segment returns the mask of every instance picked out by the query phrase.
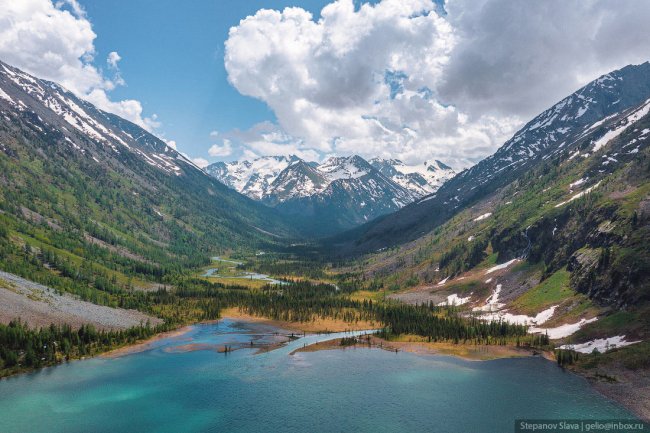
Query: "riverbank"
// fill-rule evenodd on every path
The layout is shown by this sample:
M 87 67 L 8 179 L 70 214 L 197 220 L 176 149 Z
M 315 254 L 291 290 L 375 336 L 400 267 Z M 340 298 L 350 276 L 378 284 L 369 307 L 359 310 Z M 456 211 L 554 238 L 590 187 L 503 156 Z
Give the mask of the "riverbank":
M 452 356 L 471 361 L 484 361 L 508 358 L 516 358 L 541 355 L 548 359 L 553 355 L 511 346 L 458 344 L 439 342 L 403 341 L 390 341 L 373 335 L 361 338 L 354 344 L 349 344 L 341 339 L 331 340 L 300 348 L 293 352 L 315 352 L 323 350 L 329 350 L 353 348 L 374 348 L 394 352 L 405 352 L 420 355 L 433 355 Z
M 362 320 L 351 323 L 339 319 L 327 318 L 316 318 L 309 322 L 292 322 L 251 315 L 242 311 L 236 307 L 222 310 L 220 319 L 216 320 L 199 322 L 193 325 L 185 325 L 173 330 L 158 334 L 148 339 L 129 345 L 108 351 L 97 356 L 104 358 L 115 358 L 152 349 L 157 341 L 168 338 L 179 338 L 188 333 L 194 325 L 215 323 L 220 320 L 227 319 L 272 327 L 278 330 L 279 335 L 289 338 L 292 334 L 296 337 L 308 334 L 321 334 L 375 329 L 380 325 L 376 323 Z M 270 344 L 257 347 L 259 353 L 267 352 L 283 346 L 287 341 L 276 341 Z M 198 350 L 203 347 L 190 344 L 182 347 L 184 351 Z
M 594 389 L 611 400 L 615 401 L 625 407 L 646 422 L 650 423 L 650 374 L 633 374 L 628 370 L 620 371 L 609 371 L 616 376 L 597 376 L 592 373 L 581 371 L 576 371 L 576 373 L 586 378 Z M 615 377 L 615 381 L 611 379 Z
M 587 379 L 594 389 L 603 395 L 623 405 L 645 421 L 650 423 L 650 342 L 644 342 L 638 344 L 612 350 L 608 352 L 587 357 L 582 357 L 574 364 L 566 367 L 571 371 Z
M 174 330 L 163 332 L 155 335 L 145 340 L 141 341 L 105 352 L 98 355 L 98 357 L 105 358 L 115 358 L 126 355 L 145 351 L 150 349 L 157 341 L 168 338 L 178 338 L 188 333 L 191 329 L 192 325 L 185 325 Z M 210 321 L 202 323 L 212 323 L 216 321 Z
M 421 337 L 404 335 L 395 340 L 387 340 L 374 335 L 359 337 L 357 342 L 352 344 L 339 338 L 317 343 L 296 349 L 292 353 L 355 348 L 372 348 L 395 352 L 404 352 L 422 355 L 452 356 L 471 361 L 486 361 L 499 359 L 541 356 L 551 361 L 555 361 L 553 353 L 543 352 L 512 346 L 459 344 L 436 342 L 429 342 Z M 154 335 L 151 338 L 95 355 L 98 357 L 111 359 L 152 349 L 158 341 L 171 338 L 180 340 L 198 324 L 214 323 L 224 319 L 270 327 L 277 329 L 277 335 L 284 337 L 287 341 L 274 341 L 269 344 L 255 345 L 258 353 L 272 351 L 285 345 L 290 339 L 291 334 L 299 335 L 365 330 L 378 328 L 380 324 L 363 321 L 353 323 L 332 319 L 319 319 L 309 322 L 291 322 L 250 315 L 241 311 L 237 307 L 222 311 L 222 319 L 181 326 L 173 330 Z M 593 388 L 605 396 L 627 408 L 643 420 L 650 421 L 650 375 L 632 374 L 628 371 L 617 370 L 615 379 L 608 375 L 597 374 L 592 370 L 570 368 L 571 372 L 586 378 Z M 183 351 L 206 350 L 201 346 L 197 346 L 188 338 L 188 344 L 180 347 Z M 218 347 L 209 347 L 210 350 L 220 351 Z M 31 370 L 14 372 L 18 375 Z M 233 350 L 245 347 L 241 345 Z

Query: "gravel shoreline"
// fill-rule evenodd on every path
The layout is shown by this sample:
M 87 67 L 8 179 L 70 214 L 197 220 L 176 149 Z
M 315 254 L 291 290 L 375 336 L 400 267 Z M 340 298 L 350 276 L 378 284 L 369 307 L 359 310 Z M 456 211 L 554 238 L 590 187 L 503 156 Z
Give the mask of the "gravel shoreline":
M 129 310 L 97 305 L 77 298 L 67 293 L 59 294 L 53 289 L 12 274 L 0 271 L 0 322 L 5 324 L 14 319 L 19 318 L 33 327 L 49 326 L 51 324 L 68 324 L 75 328 L 85 324 L 93 324 L 97 329 L 113 330 L 124 329 L 142 324 L 149 320 L 152 326 L 162 323 L 161 319 L 146 314 L 136 310 Z

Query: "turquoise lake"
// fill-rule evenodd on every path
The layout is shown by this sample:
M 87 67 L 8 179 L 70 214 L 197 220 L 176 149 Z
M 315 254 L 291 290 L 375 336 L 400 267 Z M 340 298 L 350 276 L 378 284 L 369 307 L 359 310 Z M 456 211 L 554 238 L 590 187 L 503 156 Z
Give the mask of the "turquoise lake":
M 308 343 L 329 338 L 324 336 L 310 336 L 292 341 L 279 349 L 259 354 L 248 346 L 273 340 L 274 327 L 224 320 L 218 323 L 193 326 L 187 334 L 155 341 L 149 350 L 116 358 L 98 358 L 75 362 L 0 381 L 0 432 L 337 432 L 513 432 L 516 418 L 634 418 L 629 412 L 593 391 L 584 379 L 562 371 L 553 363 L 540 358 L 508 359 L 484 362 L 466 361 L 451 357 L 418 355 L 363 348 L 290 353 Z M 213 350 L 225 344 L 242 348 L 226 354 Z

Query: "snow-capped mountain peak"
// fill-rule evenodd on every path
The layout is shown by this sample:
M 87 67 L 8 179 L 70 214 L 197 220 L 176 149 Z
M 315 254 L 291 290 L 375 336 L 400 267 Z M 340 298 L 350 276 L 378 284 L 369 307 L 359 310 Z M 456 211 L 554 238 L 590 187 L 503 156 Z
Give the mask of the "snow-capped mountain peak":
M 396 210 L 436 190 L 446 180 L 454 175 L 453 170 L 439 161 L 433 161 L 418 165 L 407 165 L 396 159 L 387 160 L 373 159 L 371 163 L 358 155 L 330 157 L 322 163 L 307 162 L 295 156 L 287 157 L 278 156 L 257 158 L 251 161 L 219 162 L 206 167 L 207 173 L 234 189 L 252 198 L 291 213 L 302 213 L 306 212 L 330 214 L 345 226 L 351 226 Z
M 408 165 L 397 159 L 385 159 L 375 158 L 370 161 L 370 164 L 397 184 L 409 190 L 419 198 L 434 192 L 445 182 L 451 178 L 456 174 L 452 168 L 443 163 L 438 160 L 426 161 L 422 164 Z
M 357 179 L 369 173 L 373 169 L 366 160 L 356 155 L 348 157 L 330 157 L 317 168 L 331 181 L 342 179 Z
M 132 153 L 149 165 L 170 175 L 181 176 L 188 170 L 200 170 L 194 163 L 159 139 L 136 125 L 113 114 L 100 110 L 90 103 L 80 98 L 56 83 L 38 78 L 0 61 L 0 108 L 6 120 L 11 116 L 19 117 L 42 135 L 48 135 L 76 152 L 97 163 L 104 158 L 128 158 Z
M 267 194 L 271 184 L 273 183 L 280 173 L 292 164 L 302 160 L 295 156 L 267 156 L 248 161 L 218 162 L 210 165 L 206 168 L 206 172 L 228 186 L 256 200 L 262 200 Z
M 386 159 L 374 158 L 369 162 L 357 155 L 330 157 L 320 164 L 313 162 L 307 162 L 295 156 L 270 156 L 260 157 L 250 161 L 217 162 L 207 167 L 206 172 L 232 188 L 256 200 L 266 200 L 275 203 L 298 197 L 303 197 L 320 193 L 334 181 L 353 181 L 378 172 L 394 185 L 404 190 L 402 195 L 412 196 L 414 200 L 434 192 L 447 180 L 455 175 L 455 170 L 438 160 L 434 160 L 415 165 L 408 165 L 397 159 Z M 287 185 L 292 185 L 291 191 Z

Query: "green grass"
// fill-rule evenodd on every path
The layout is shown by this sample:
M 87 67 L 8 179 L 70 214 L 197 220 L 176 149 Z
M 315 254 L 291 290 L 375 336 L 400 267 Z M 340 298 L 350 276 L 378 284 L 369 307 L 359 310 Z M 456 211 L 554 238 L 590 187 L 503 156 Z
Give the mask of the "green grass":
M 493 266 L 496 265 L 498 257 L 498 253 L 495 252 L 488 255 L 480 264 L 475 267 L 480 268 L 488 268 Z
M 531 263 L 526 260 L 521 260 L 510 268 L 510 272 L 524 272 L 532 274 L 537 272 L 541 275 L 543 268 L 543 263 Z
M 350 298 L 358 301 L 371 300 L 374 302 L 380 302 L 385 301 L 385 297 L 391 293 L 387 290 L 372 291 L 366 290 L 359 290 L 350 294 Z
M 74 264 L 78 266 L 81 266 L 85 259 L 81 256 L 76 254 L 77 251 L 70 251 L 58 248 L 40 239 L 21 233 L 17 233 L 17 236 L 21 238 L 28 245 L 33 248 L 43 249 L 46 248 L 67 259 Z M 120 284 L 126 284 L 130 279 L 124 274 L 118 271 L 108 268 L 100 263 L 93 263 L 94 268 L 104 273 L 110 277 L 115 277 Z M 136 282 L 141 285 L 146 283 L 143 279 L 131 278 L 132 282 L 135 284 Z
M 557 304 L 574 295 L 574 293 L 569 284 L 570 273 L 564 269 L 556 272 L 538 285 L 525 293 L 516 300 L 513 305 L 519 311 L 526 312 L 530 314 L 536 313 Z
M 595 322 L 577 332 L 574 337 L 577 341 L 588 340 L 596 338 L 602 338 L 617 335 L 627 335 L 641 331 L 645 327 L 647 328 L 649 320 L 647 316 L 647 311 L 638 311 L 634 312 L 624 311 L 618 311 Z
M 585 317 L 591 317 L 595 316 L 599 314 L 601 310 L 586 296 L 582 294 L 575 294 L 574 297 L 574 305 L 570 311 L 562 315 L 563 322 L 570 323 L 574 323 Z

